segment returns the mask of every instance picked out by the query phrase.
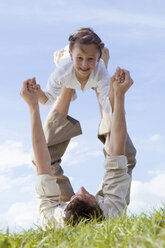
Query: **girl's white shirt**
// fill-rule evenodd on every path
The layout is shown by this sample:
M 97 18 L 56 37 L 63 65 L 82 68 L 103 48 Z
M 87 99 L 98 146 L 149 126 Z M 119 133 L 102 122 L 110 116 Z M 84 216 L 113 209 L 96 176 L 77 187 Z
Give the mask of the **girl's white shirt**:
M 45 91 L 44 92 L 45 94 L 48 99 L 45 105 L 49 105 L 53 103 L 57 98 L 60 94 L 63 86 L 77 90 L 82 90 L 81 88 L 81 84 L 76 78 L 74 66 L 69 54 L 69 46 L 65 46 L 63 56 L 61 57 L 58 65 L 54 72 L 51 74 L 48 80 Z M 94 69 L 91 73 L 87 82 L 84 87 L 83 91 L 93 88 L 97 87 L 97 90 L 99 94 L 99 101 L 102 106 L 104 111 L 107 113 L 111 114 L 112 110 L 108 95 L 110 87 L 110 77 L 108 71 L 107 71 L 103 60 L 101 59 L 97 63 Z M 76 91 L 74 95 L 71 100 L 75 100 L 77 98 Z

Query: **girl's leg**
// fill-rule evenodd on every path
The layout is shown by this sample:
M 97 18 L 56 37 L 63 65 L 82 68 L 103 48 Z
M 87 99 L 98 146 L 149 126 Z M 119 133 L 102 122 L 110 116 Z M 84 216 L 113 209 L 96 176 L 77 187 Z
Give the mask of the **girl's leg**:
M 103 109 L 99 101 L 99 93 L 97 92 L 97 88 L 93 88 L 95 91 L 99 104 L 100 111 L 101 115 L 101 118 L 103 118 Z
M 60 197 L 60 201 L 69 201 L 74 192 L 70 182 L 69 178 L 65 176 L 63 170 L 61 166 L 61 158 L 65 152 L 69 143 L 71 138 L 81 134 L 81 128 L 79 122 L 71 117 L 67 115 L 69 110 L 70 102 L 74 93 L 74 90 L 69 88 L 63 87 L 63 88 L 61 93 L 47 117 L 44 126 L 44 131 L 46 140 L 51 158 L 51 167 L 52 173 L 56 178 L 61 192 Z

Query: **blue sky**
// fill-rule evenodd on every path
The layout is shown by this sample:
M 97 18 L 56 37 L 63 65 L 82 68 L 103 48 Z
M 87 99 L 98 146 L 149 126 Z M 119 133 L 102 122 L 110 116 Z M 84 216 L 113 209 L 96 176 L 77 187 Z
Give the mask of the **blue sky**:
M 30 161 L 30 155 L 32 151 L 31 144 L 30 123 L 28 109 L 19 94 L 22 82 L 28 78 L 34 76 L 43 89 L 50 74 L 55 68 L 53 60 L 53 52 L 67 45 L 69 35 L 76 31 L 78 27 L 92 27 L 102 39 L 110 51 L 109 74 L 113 74 L 118 65 L 129 70 L 135 83 L 126 96 L 126 115 L 128 126 L 128 131 L 137 149 L 137 164 L 134 170 L 131 197 L 130 211 L 137 213 L 143 209 L 149 210 L 153 207 L 161 206 L 161 201 L 165 201 L 165 150 L 165 132 L 164 128 L 165 122 L 164 112 L 165 102 L 164 92 L 165 64 L 164 60 L 165 50 L 165 18 L 164 13 L 165 5 L 163 1 L 146 0 L 142 1 L 120 1 L 106 0 L 100 1 L 86 0 L 82 1 L 76 0 L 21 1 L 17 0 L 13 2 L 0 0 L 0 31 L 1 35 L 0 44 L 0 70 L 1 80 L 0 103 L 0 191 L 1 195 L 0 214 L 1 223 L 0 228 L 5 228 L 8 224 L 11 229 L 15 226 L 29 227 L 33 222 L 37 223 L 37 203 L 34 190 L 35 179 Z M 69 114 L 80 121 L 83 129 L 83 135 L 73 139 L 63 159 L 63 169 L 70 178 L 75 191 L 82 185 L 94 194 L 100 182 L 104 172 L 102 165 L 104 158 L 102 152 L 102 145 L 97 139 L 97 131 L 100 120 L 99 108 L 94 92 L 90 90 L 85 92 L 77 92 L 79 98 L 71 104 Z M 50 108 L 41 108 L 41 114 L 43 122 Z

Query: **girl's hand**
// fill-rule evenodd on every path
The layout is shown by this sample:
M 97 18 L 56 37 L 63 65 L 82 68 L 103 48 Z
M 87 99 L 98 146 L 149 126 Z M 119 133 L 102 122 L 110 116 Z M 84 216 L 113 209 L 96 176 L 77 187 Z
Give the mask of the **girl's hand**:
M 22 88 L 20 92 L 20 94 L 27 103 L 30 106 L 28 107 L 33 107 L 37 105 L 38 103 L 38 95 L 36 91 L 32 90 L 31 89 L 32 85 L 35 85 L 36 84 L 35 79 L 36 78 L 31 78 L 33 79 L 27 79 L 27 80 L 23 82 Z
M 124 71 L 124 80 L 125 81 L 121 80 L 121 76 L 119 81 L 119 79 L 117 80 L 115 79 L 113 83 L 113 86 L 114 90 L 116 93 L 125 94 L 126 91 L 131 87 L 134 82 L 131 77 L 129 71 L 122 69 L 122 74 L 121 74 L 122 76 Z
M 125 70 L 120 68 L 121 67 L 117 67 L 116 69 L 115 76 L 114 74 L 116 81 L 118 81 L 119 83 L 123 83 L 125 79 Z
M 36 93 L 36 87 L 37 83 L 36 85 L 36 80 L 34 76 L 33 78 L 27 81 L 27 88 L 30 93 Z
M 31 93 L 33 93 L 38 92 L 38 94 L 40 90 L 41 91 L 40 85 L 39 84 L 35 84 L 35 85 L 31 83 L 29 83 L 28 88 Z
M 34 94 L 37 93 L 39 101 L 42 103 L 46 103 L 45 102 L 47 99 L 39 84 L 37 84 L 35 78 L 33 78 L 28 82 L 27 87 L 27 88 L 29 92 Z

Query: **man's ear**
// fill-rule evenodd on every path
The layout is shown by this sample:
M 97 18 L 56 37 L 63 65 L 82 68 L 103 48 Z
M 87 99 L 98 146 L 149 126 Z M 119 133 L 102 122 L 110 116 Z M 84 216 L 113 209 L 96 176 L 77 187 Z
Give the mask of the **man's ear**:
M 69 50 L 69 52 L 71 60 L 73 60 L 72 52 Z

